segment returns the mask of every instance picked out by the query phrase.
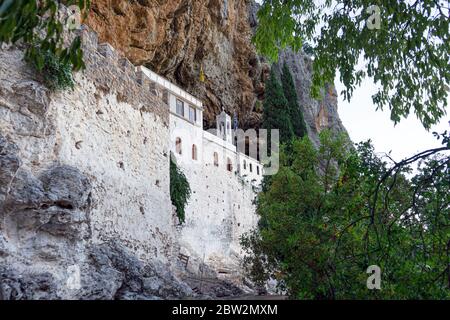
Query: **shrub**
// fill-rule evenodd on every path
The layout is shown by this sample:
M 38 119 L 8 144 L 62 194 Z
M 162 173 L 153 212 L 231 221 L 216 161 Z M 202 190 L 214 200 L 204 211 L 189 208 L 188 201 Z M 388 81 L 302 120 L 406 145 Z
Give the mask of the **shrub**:
M 185 222 L 185 208 L 190 197 L 191 191 L 189 183 L 186 177 L 182 171 L 178 167 L 176 163 L 171 158 L 170 163 L 170 192 L 172 204 L 176 207 L 178 217 L 181 225 Z
M 41 53 L 43 61 L 43 67 L 40 69 L 32 60 L 28 60 L 35 68 L 42 77 L 44 81 L 48 88 L 54 91 L 57 90 L 74 89 L 74 83 L 71 63 L 63 60 L 52 52 L 50 51 L 45 51 Z

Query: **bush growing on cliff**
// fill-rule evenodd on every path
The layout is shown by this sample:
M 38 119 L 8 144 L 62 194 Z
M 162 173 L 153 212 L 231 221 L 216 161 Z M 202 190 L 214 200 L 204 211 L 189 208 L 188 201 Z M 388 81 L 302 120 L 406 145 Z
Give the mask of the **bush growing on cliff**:
M 67 0 L 63 1 L 51 0 L 38 1 L 32 0 L 4 0 L 0 2 L 0 43 L 16 43 L 20 42 L 26 46 L 25 56 L 26 60 L 36 67 L 38 71 L 44 71 L 44 76 L 51 75 L 50 85 L 57 87 L 70 87 L 71 83 L 66 73 L 69 68 L 74 71 L 84 68 L 83 55 L 80 38 L 76 37 L 68 47 L 64 45 L 62 37 L 65 27 L 72 22 L 73 16 L 69 16 L 66 20 L 60 17 L 60 2 L 67 6 L 75 6 L 86 14 L 90 5 L 90 0 Z
M 57 90 L 74 89 L 74 81 L 72 72 L 72 68 L 71 64 L 66 61 L 60 59 L 61 58 L 50 51 L 40 53 L 43 59 L 43 66 L 40 72 L 42 74 L 43 80 L 49 89 L 53 90 Z M 38 69 L 39 67 L 34 63 L 34 67 Z
M 190 197 L 191 191 L 189 183 L 186 177 L 182 171 L 178 167 L 171 157 L 170 162 L 170 192 L 172 204 L 176 207 L 178 217 L 181 225 L 185 222 L 185 208 Z

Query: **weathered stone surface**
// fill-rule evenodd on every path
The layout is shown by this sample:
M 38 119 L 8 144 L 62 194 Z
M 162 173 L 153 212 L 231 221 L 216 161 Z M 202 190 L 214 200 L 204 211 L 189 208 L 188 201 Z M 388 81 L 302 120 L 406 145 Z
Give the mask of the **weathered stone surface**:
M 13 179 L 15 175 L 21 164 L 19 159 L 16 154 L 17 152 L 17 146 L 8 142 L 5 137 L 0 134 L 0 206 L 5 199 L 8 192 Z
M 262 118 L 261 103 L 264 99 L 265 87 L 264 83 L 271 68 L 265 59 L 260 57 L 251 41 L 252 36 L 258 24 L 257 13 L 259 6 L 255 1 L 190 0 L 139 1 L 129 2 L 106 0 L 95 0 L 86 23 L 99 33 L 101 41 L 108 42 L 115 48 L 123 53 L 129 60 L 137 65 L 145 65 L 175 82 L 203 101 L 205 105 L 205 127 L 214 127 L 216 115 L 224 108 L 229 114 L 237 113 L 241 128 L 259 128 Z M 295 54 L 288 49 L 280 55 L 280 63 L 287 61 L 294 75 L 300 102 L 304 112 L 310 136 L 314 142 L 318 143 L 318 133 L 325 128 L 330 128 L 335 131 L 345 131 L 337 112 L 337 95 L 332 85 L 324 91 L 324 98 L 320 103 L 309 96 L 312 72 L 310 59 L 302 53 Z M 202 67 L 206 77 L 206 83 L 199 82 L 199 76 Z
M 50 204 L 45 194 L 42 182 L 35 177 L 28 171 L 18 167 L 9 185 L 9 192 L 5 201 L 4 207 L 5 212 L 12 212 L 27 209 L 38 209 L 41 205 Z M 3 179 L 0 183 L 4 183 Z
M 23 51 L 16 47 L 0 50 L 0 133 L 18 146 L 17 153 L 3 157 L 2 179 L 0 187 L 0 200 L 3 210 L 8 212 L 8 222 L 15 226 L 22 226 L 19 220 L 27 219 L 27 228 L 21 228 L 18 236 L 32 239 L 38 244 L 43 256 L 55 258 L 61 253 L 53 254 L 49 248 L 50 239 L 42 244 L 39 236 L 28 234 L 28 230 L 40 228 L 49 237 L 66 233 L 66 239 L 82 228 L 79 237 L 84 238 L 86 232 L 91 232 L 93 241 L 102 242 L 118 238 L 141 259 L 159 259 L 167 261 L 175 254 L 172 250 L 174 239 L 169 191 L 169 163 L 167 155 L 169 150 L 168 109 L 166 104 L 148 88 L 138 83 L 134 66 L 118 58 L 118 52 L 111 48 L 111 54 L 101 55 L 98 51 L 96 34 L 84 27 L 78 32 L 82 37 L 86 70 L 75 74 L 76 89 L 63 92 L 53 92 L 49 94 L 49 105 L 36 102 L 35 94 L 30 91 L 30 100 L 26 101 L 25 94 L 15 92 L 13 87 L 27 88 L 24 84 L 33 83 L 28 88 L 37 92 L 43 91 L 35 73 L 23 60 Z M 88 230 L 81 224 L 86 205 L 91 208 Z M 92 185 L 88 189 L 83 179 L 74 173 L 75 168 L 91 181 Z M 27 106 L 33 104 L 40 105 L 42 113 L 32 113 Z M 157 186 L 153 181 L 161 181 Z
M 130 61 L 138 65 L 145 65 L 179 84 L 189 92 L 201 98 L 206 105 L 205 120 L 207 126 L 214 126 L 216 116 L 223 108 L 232 114 L 236 111 L 239 115 L 241 125 L 247 127 L 255 127 L 259 118 L 253 109 L 256 101 L 262 97 L 255 94 L 255 88 L 259 88 L 264 80 L 262 69 L 251 41 L 252 33 L 249 21 L 249 1 L 233 0 L 171 0 L 149 1 L 128 1 L 94 0 L 87 24 L 98 32 L 101 42 L 107 42 L 127 56 Z M 202 67 L 206 78 L 205 83 L 200 82 L 200 71 Z
M 54 300 L 58 299 L 57 290 L 54 278 L 50 273 L 29 274 L 24 275 L 12 269 L 8 269 L 0 265 L 0 300 L 39 300 L 43 299 L 48 300 Z
M 82 270 L 80 288 L 75 290 L 70 297 L 65 295 L 65 283 L 57 280 L 55 276 L 48 272 L 41 273 L 34 271 L 33 267 L 19 268 L 20 272 L 12 266 L 8 268 L 2 265 L 0 267 L 0 300 L 12 300 L 63 299 L 67 298 L 87 300 L 134 300 L 177 299 L 194 295 L 192 290 L 185 284 L 173 276 L 167 267 L 158 262 L 145 264 L 137 259 L 123 247 L 113 242 L 97 245 L 91 245 L 85 250 L 86 259 L 78 261 L 78 267 Z M 51 268 L 55 272 L 60 267 L 64 267 L 64 261 L 53 261 L 62 265 Z M 59 272 L 59 276 L 64 276 Z
M 7 244 L 5 239 L 3 235 L 1 233 L 0 236 L 0 258 L 3 257 L 7 256 L 8 254 Z
M 50 101 L 49 96 L 49 90 L 44 86 L 41 83 L 34 81 L 27 80 L 16 83 L 12 85 L 12 89 L 16 97 L 18 105 L 37 115 L 42 116 L 47 112 Z
M 94 271 L 91 276 L 83 280 L 84 285 L 83 290 L 88 293 L 82 295 L 84 299 L 101 299 L 108 298 L 126 300 L 151 300 L 159 298 L 180 298 L 190 296 L 193 294 L 191 289 L 185 284 L 173 276 L 169 268 L 159 262 L 155 262 L 151 264 L 145 264 L 131 255 L 120 245 L 113 242 L 92 246 L 90 250 L 89 255 Z
M 0 189 L 2 197 L 0 216 L 0 300 L 45 299 L 71 298 L 86 299 L 144 299 L 177 298 L 189 296 L 193 294 L 190 288 L 174 276 L 169 267 L 157 261 L 144 263 L 123 246 L 116 242 L 109 242 L 101 244 L 85 244 L 82 240 L 90 241 L 89 222 L 91 182 L 78 169 L 68 166 L 53 166 L 35 177 L 27 168 L 22 168 L 17 146 L 0 134 Z M 67 278 L 67 267 L 72 264 L 79 267 L 82 272 L 80 288 L 72 292 L 66 288 L 66 282 L 59 280 Z M 48 272 L 42 272 L 41 263 Z
M 62 166 L 56 166 L 44 172 L 39 178 L 42 181 L 43 187 L 47 194 L 48 198 L 60 207 L 64 208 L 75 209 L 85 208 L 88 204 L 89 197 L 91 190 L 90 181 L 75 168 L 64 165 Z
M 86 209 L 91 188 L 89 180 L 75 168 L 67 166 L 55 166 L 46 171 L 37 179 L 29 170 L 22 168 L 17 146 L 9 142 L 0 133 L 0 216 L 7 217 L 19 229 L 32 229 L 51 234 L 71 238 L 83 238 L 86 234 L 87 217 L 85 212 L 78 210 L 82 208 Z

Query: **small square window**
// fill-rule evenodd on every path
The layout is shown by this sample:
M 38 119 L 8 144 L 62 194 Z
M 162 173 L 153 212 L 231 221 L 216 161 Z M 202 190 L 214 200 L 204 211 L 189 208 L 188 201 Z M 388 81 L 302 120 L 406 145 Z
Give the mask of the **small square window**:
M 183 116 L 184 118 L 184 102 L 178 99 L 177 98 L 176 105 L 176 112 L 177 114 Z

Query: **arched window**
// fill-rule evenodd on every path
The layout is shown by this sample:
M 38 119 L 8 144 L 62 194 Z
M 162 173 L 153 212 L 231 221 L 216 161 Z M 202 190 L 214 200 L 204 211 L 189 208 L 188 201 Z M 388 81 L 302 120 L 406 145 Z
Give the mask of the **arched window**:
M 219 165 L 219 160 L 218 153 L 216 152 L 214 152 L 214 166 L 218 167 Z
M 249 164 L 250 172 L 253 172 L 253 168 L 252 163 Z
M 227 158 L 227 170 L 230 172 L 234 171 L 233 170 L 233 166 L 232 162 L 230 158 Z
M 245 159 L 243 162 L 243 167 L 245 171 L 247 168 L 247 163 Z
M 182 142 L 181 138 L 177 137 L 176 140 L 176 153 L 180 154 L 181 156 L 182 152 Z
M 260 168 L 261 167 L 257 166 L 257 175 L 260 175 Z
M 192 146 L 192 159 L 194 160 L 198 160 L 197 151 L 197 147 L 194 143 Z

